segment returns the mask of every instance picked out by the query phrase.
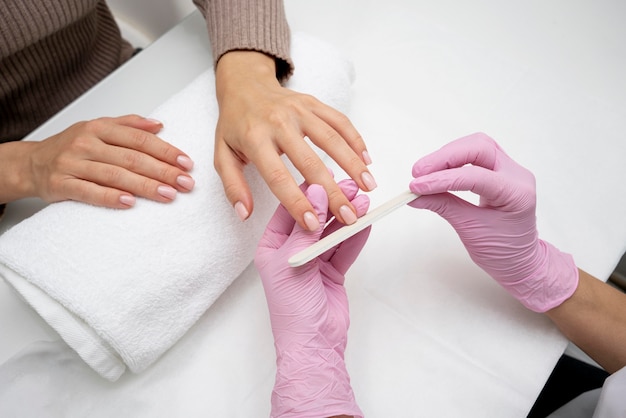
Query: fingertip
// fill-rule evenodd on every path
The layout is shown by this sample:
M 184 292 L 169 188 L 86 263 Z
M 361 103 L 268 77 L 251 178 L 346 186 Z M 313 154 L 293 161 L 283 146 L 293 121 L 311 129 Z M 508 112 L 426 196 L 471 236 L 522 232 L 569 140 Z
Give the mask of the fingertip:
M 363 161 L 366 165 L 370 165 L 372 164 L 372 160 L 367 150 L 364 150 L 362 153 L 362 157 Z
M 361 180 L 367 189 L 367 191 L 372 191 L 377 188 L 377 184 L 372 174 L 367 171 L 366 171 L 361 174 Z
M 312 232 L 313 232 L 317 231 L 320 227 L 321 223 L 319 221 L 319 217 L 309 211 L 308 211 L 304 213 L 303 218 L 306 229 Z
M 190 157 L 189 157 L 185 155 L 179 155 L 176 160 L 177 162 L 181 167 L 187 171 L 191 171 L 193 169 L 194 165 L 193 159 L 192 161 Z
M 130 126 L 155 134 L 160 131 L 163 127 L 163 123 L 160 121 L 152 118 L 135 115 L 131 115 L 128 120 Z
M 123 194 L 119 197 L 119 202 L 122 204 L 122 208 L 130 208 L 136 205 L 136 199 L 133 195 Z
M 339 212 L 344 224 L 349 225 L 354 224 L 357 220 L 357 214 L 353 212 L 353 211 L 350 207 L 346 205 L 342 205 L 339 209 Z
M 160 127 L 163 127 L 163 123 L 161 121 L 151 118 L 144 118 L 145 121 L 152 125 Z
M 234 206 L 234 209 L 238 217 L 242 222 L 248 219 L 250 215 L 249 211 L 246 207 L 243 202 L 239 201 L 237 201 Z
M 425 194 L 421 187 L 420 188 L 420 183 L 415 180 L 414 180 L 409 183 L 409 189 L 412 193 L 419 194 L 417 195 Z

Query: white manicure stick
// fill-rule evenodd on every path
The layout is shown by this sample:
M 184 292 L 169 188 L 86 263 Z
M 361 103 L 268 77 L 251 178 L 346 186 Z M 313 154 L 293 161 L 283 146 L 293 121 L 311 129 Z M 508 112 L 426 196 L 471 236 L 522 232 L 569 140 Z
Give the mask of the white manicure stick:
M 420 196 L 408 191 L 406 191 L 372 210 L 360 218 L 353 224 L 344 226 L 303 250 L 289 258 L 288 262 L 291 267 L 298 267 L 310 261 L 341 242 L 361 231 L 376 221 L 419 197 Z

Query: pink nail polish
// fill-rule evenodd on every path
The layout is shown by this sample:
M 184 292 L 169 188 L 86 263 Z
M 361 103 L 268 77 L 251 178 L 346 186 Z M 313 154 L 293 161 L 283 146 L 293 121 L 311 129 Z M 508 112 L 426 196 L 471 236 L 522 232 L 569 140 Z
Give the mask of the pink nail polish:
M 372 175 L 368 172 L 364 172 L 363 174 L 362 172 L 361 178 L 366 187 L 367 187 L 368 191 L 370 191 L 374 190 L 377 186 L 377 184 Z
M 244 204 L 240 201 L 239 201 L 235 203 L 234 208 L 237 215 L 241 221 L 245 221 L 249 216 L 249 213 Z
M 339 210 L 340 214 L 344 221 L 345 225 L 350 225 L 356 222 L 357 218 L 356 214 L 346 205 L 342 205 Z
M 192 177 L 181 175 L 177 177 L 177 182 L 179 185 L 187 190 L 190 190 L 194 188 L 195 182 Z
M 194 163 L 190 158 L 186 156 L 181 155 L 177 157 L 177 161 L 179 165 L 186 169 L 188 171 L 189 171 L 193 168 L 194 164 Z
M 162 185 L 157 188 L 157 192 L 162 196 L 170 200 L 172 200 L 176 197 L 177 191 L 173 188 L 170 186 Z
M 369 154 L 367 150 L 366 150 L 362 152 L 362 157 L 365 164 L 368 165 L 372 164 L 372 161 Z
M 304 222 L 307 227 L 310 231 L 315 231 L 320 227 L 319 220 L 317 216 L 311 212 L 306 212 L 303 217 L 304 218 Z
M 119 200 L 122 204 L 130 207 L 134 206 L 136 202 L 136 198 L 134 196 L 130 195 L 121 195 L 119 199 Z

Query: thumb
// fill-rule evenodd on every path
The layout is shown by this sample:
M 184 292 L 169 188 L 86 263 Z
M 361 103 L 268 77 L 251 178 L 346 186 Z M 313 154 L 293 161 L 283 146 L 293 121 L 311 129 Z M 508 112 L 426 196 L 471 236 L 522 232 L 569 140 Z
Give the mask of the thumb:
M 470 212 L 477 208 L 474 205 L 451 193 L 446 192 L 432 195 L 423 195 L 408 204 L 408 205 L 414 208 L 421 209 L 426 209 L 438 214 L 452 225 L 456 230 L 456 225 L 469 217 L 469 211 Z

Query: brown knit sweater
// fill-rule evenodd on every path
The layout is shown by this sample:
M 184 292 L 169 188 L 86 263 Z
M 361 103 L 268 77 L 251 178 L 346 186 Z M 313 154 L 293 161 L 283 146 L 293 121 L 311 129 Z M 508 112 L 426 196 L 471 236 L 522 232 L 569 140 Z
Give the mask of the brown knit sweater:
M 2 0 L 0 4 L 0 143 L 22 138 L 107 75 L 132 56 L 133 47 L 123 39 L 110 11 L 104 0 Z M 289 30 L 284 13 L 282 0 L 193 0 L 206 18 L 215 61 L 227 51 L 237 49 L 256 50 L 277 57 L 277 76 L 281 79 L 289 76 L 293 68 L 289 56 Z

